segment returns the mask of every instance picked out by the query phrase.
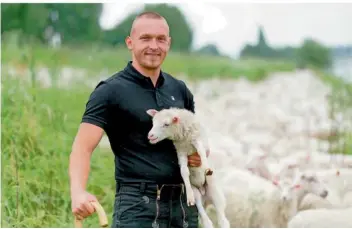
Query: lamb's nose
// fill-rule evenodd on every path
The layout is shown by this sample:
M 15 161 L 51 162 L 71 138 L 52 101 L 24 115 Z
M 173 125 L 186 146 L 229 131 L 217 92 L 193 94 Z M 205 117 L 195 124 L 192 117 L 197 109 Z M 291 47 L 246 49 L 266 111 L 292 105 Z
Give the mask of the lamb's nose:
M 325 189 L 321 195 L 322 198 L 324 198 L 328 196 L 328 191 L 326 190 Z
M 148 134 L 148 139 L 150 139 L 154 137 L 154 135 L 152 134 Z

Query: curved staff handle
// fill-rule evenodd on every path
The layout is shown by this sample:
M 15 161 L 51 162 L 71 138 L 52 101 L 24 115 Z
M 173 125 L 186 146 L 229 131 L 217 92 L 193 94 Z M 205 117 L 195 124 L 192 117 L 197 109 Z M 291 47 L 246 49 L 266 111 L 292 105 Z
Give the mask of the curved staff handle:
M 90 202 L 93 206 L 97 213 L 99 218 L 99 222 L 101 227 L 107 227 L 108 225 L 108 220 L 105 212 L 103 208 L 100 204 L 99 202 L 93 201 L 94 202 Z M 74 224 L 75 224 L 75 228 L 82 228 L 82 220 L 80 220 L 75 217 Z

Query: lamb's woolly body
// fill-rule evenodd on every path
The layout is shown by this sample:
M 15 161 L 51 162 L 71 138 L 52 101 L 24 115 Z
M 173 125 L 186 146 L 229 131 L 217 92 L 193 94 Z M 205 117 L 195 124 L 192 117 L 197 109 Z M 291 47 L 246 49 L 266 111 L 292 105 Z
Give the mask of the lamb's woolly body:
M 196 152 L 195 142 L 200 138 L 205 149 L 208 150 L 208 145 L 206 135 L 201 125 L 196 118 L 194 114 L 187 110 L 175 108 L 171 108 L 167 110 L 174 113 L 178 118 L 178 123 L 172 127 L 173 136 L 169 137 L 171 138 L 178 154 L 183 153 L 189 156 Z M 198 188 L 202 188 L 205 183 L 205 170 L 208 169 L 204 167 L 202 162 L 202 166 L 198 167 L 190 167 L 190 179 L 192 184 Z
M 206 153 L 209 149 L 207 138 L 205 132 L 200 123 L 192 112 L 184 109 L 170 108 L 159 112 L 155 110 L 148 110 L 147 113 L 153 116 L 153 126 L 148 135 L 152 142 L 156 143 L 158 140 L 166 138 L 172 140 L 176 150 L 181 171 L 181 175 L 184 181 L 185 185 L 187 200 L 187 204 L 191 204 L 195 201 L 204 227 L 213 227 L 213 224 L 207 215 L 203 206 L 205 200 L 210 200 L 214 205 L 217 211 L 218 217 L 218 221 L 221 227 L 229 227 L 229 223 L 225 215 L 225 200 L 223 195 L 217 186 L 212 176 L 206 176 L 206 172 L 208 169 L 213 170 L 210 166 L 206 157 Z M 188 167 L 187 156 L 194 154 L 197 151 L 201 158 L 202 164 L 198 167 Z M 203 200 L 202 196 L 203 192 L 205 195 Z
M 352 205 L 349 201 L 345 201 L 346 195 L 351 190 L 352 170 L 343 168 L 342 169 L 314 170 L 310 170 L 315 172 L 319 178 L 321 180 L 326 183 L 326 187 L 329 192 L 328 197 L 324 199 L 318 196 L 311 194 L 307 195 L 303 200 L 299 207 L 300 211 L 304 210 L 326 208 L 330 209 L 337 208 L 344 208 Z
M 352 222 L 351 218 L 352 214 L 352 208 L 345 208 L 343 209 L 319 209 L 302 211 L 293 217 L 288 224 L 288 228 L 352 228 Z
M 297 201 L 293 200 L 292 202 L 283 203 L 280 199 L 279 191 L 276 186 L 270 183 L 270 182 L 259 177 L 252 177 L 248 176 L 246 180 L 242 179 L 245 177 L 240 178 L 242 185 L 245 181 L 252 183 L 247 186 L 243 186 L 235 191 L 233 190 L 226 189 L 225 196 L 227 201 L 226 214 L 229 216 L 231 227 L 286 227 L 287 222 L 294 213 L 295 215 Z M 234 183 L 234 180 L 230 181 Z
M 224 185 L 224 193 L 226 200 L 226 214 L 230 222 L 231 227 L 286 227 L 288 222 L 297 213 L 297 207 L 305 196 L 308 194 L 309 190 L 305 187 L 295 191 L 297 195 L 294 195 L 292 200 L 285 202 L 280 199 L 280 192 L 278 188 L 269 181 L 265 179 L 255 175 L 248 171 L 233 169 L 231 169 L 227 175 L 223 177 L 221 185 Z M 226 173 L 221 170 L 222 175 Z

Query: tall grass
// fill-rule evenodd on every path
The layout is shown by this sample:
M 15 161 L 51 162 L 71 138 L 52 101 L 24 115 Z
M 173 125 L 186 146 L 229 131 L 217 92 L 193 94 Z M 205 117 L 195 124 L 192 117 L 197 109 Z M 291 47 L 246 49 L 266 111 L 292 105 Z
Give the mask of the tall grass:
M 53 88 L 48 89 L 34 88 L 18 81 L 3 77 L 2 98 L 2 208 L 2 227 L 73 227 L 70 200 L 68 172 L 68 163 L 72 142 L 76 133 L 84 108 L 85 102 L 91 90 L 87 88 L 81 88 L 71 91 Z M 87 189 L 97 195 L 107 213 L 111 215 L 114 194 L 113 157 L 111 152 L 97 149 L 92 158 L 92 172 Z M 97 216 L 87 219 L 84 225 L 98 227 Z

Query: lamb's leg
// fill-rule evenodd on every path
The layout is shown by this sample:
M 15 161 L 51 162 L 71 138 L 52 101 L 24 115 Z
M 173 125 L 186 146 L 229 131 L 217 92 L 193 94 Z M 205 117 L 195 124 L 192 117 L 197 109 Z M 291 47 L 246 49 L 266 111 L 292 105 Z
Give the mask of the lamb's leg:
M 195 199 L 193 191 L 191 186 L 190 179 L 190 172 L 188 166 L 188 159 L 187 154 L 178 154 L 178 157 L 181 175 L 183 179 L 185 186 L 186 191 L 187 203 L 188 206 L 196 204 L 195 203 Z
M 201 159 L 202 166 L 203 165 L 206 169 L 206 174 L 204 175 L 212 175 L 213 172 L 209 165 L 206 155 L 206 149 L 204 145 L 200 140 L 196 140 L 194 143 L 194 147 L 195 147 Z
M 221 228 L 229 228 L 230 224 L 225 214 L 226 204 L 225 199 L 223 194 L 217 185 L 214 183 L 213 178 L 207 177 L 207 189 L 206 193 L 208 198 L 211 199 L 216 211 L 218 220 L 218 223 Z
M 197 208 L 202 221 L 203 227 L 208 228 L 213 228 L 213 224 L 209 217 L 208 216 L 204 208 L 202 201 L 202 196 L 199 190 L 194 186 L 192 186 L 192 187 L 194 194 Z

